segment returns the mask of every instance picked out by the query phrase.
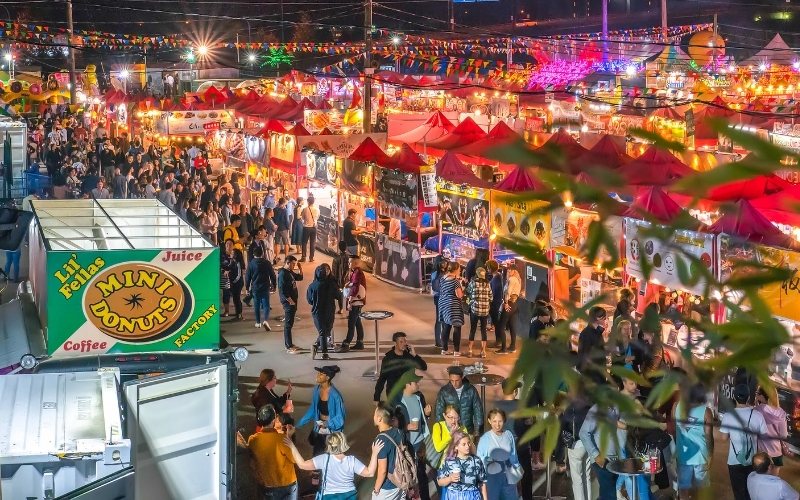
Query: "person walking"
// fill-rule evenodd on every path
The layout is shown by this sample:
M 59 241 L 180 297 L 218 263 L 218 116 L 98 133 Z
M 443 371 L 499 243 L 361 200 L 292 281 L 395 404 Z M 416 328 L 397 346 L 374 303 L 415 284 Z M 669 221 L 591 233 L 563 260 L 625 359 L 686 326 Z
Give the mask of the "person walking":
M 783 447 L 782 442 L 788 437 L 787 414 L 780 405 L 778 397 L 777 388 L 773 387 L 769 389 L 763 387 L 759 387 L 756 393 L 756 405 L 755 409 L 763 416 L 767 426 L 767 434 L 758 440 L 758 450 L 767 453 L 771 461 L 771 473 L 777 476 L 780 476 L 780 470 L 783 465 Z
M 405 497 L 405 492 L 392 482 L 389 476 L 395 473 L 396 458 L 399 451 L 399 445 L 404 442 L 402 432 L 398 429 L 392 426 L 393 412 L 380 404 L 375 410 L 373 416 L 373 423 L 378 431 L 374 444 L 382 441 L 383 447 L 378 456 L 378 462 L 375 482 L 371 496 L 372 500 L 399 500 Z
M 476 455 L 482 460 L 487 472 L 486 486 L 487 490 L 487 499 L 492 500 L 517 500 L 519 496 L 516 484 L 509 481 L 509 476 L 522 467 L 516 452 L 516 438 L 510 430 L 504 430 L 506 415 L 502 409 L 493 408 L 489 411 L 487 420 L 491 429 L 484 433 L 478 443 Z
M 345 434 L 341 432 L 335 432 L 326 437 L 325 453 L 316 456 L 306 461 L 290 438 L 284 438 L 284 442 L 291 450 L 294 461 L 301 470 L 312 471 L 322 471 L 320 478 L 320 487 L 316 498 L 323 500 L 358 500 L 358 494 L 354 480 L 356 475 L 367 478 L 374 476 L 377 468 L 378 455 L 384 446 L 382 441 L 373 443 L 369 465 L 365 466 L 359 459 L 352 455 L 345 454 L 350 448 Z
M 439 310 L 439 318 L 442 322 L 442 355 L 452 355 L 456 357 L 460 356 L 461 328 L 464 322 L 464 312 L 462 304 L 464 293 L 460 276 L 461 270 L 459 262 L 448 262 L 447 273 L 440 283 Z M 453 335 L 453 351 L 448 350 L 451 331 Z
M 361 319 L 361 310 L 365 304 L 367 291 L 366 286 L 366 277 L 361 268 L 361 260 L 356 256 L 351 256 L 350 261 L 350 271 L 349 278 L 344 290 L 345 302 L 345 306 L 348 311 L 347 332 L 346 336 L 339 348 L 336 352 L 346 352 L 350 350 L 363 350 L 364 329 Z M 355 333 L 356 339 L 355 343 L 351 348 L 350 343 L 353 339 Z
M 437 481 L 438 485 L 445 488 L 444 498 L 448 500 L 489 500 L 487 488 L 487 474 L 482 460 L 472 453 L 473 441 L 470 435 L 456 431 L 454 435 L 445 460 L 438 472 Z
M 287 354 L 297 354 L 301 350 L 293 343 L 292 336 L 292 330 L 296 314 L 299 295 L 296 282 L 303 280 L 303 273 L 302 268 L 295 256 L 288 256 L 283 267 L 279 270 L 277 278 L 277 288 L 282 306 L 284 310 L 284 341 Z
M 301 211 L 302 227 L 302 245 L 300 262 L 305 262 L 307 254 L 310 261 L 313 262 L 315 253 L 317 224 L 320 214 L 319 208 L 315 204 L 315 200 L 313 196 L 309 196 L 307 204 Z
M 259 491 L 259 498 L 275 500 L 297 500 L 298 496 L 297 479 L 294 460 L 291 449 L 284 443 L 283 436 L 291 437 L 294 433 L 294 427 L 288 425 L 282 435 L 275 428 L 277 414 L 272 405 L 265 405 L 258 409 L 256 421 L 260 430 L 245 440 L 241 433 L 237 432 L 236 440 L 238 446 L 249 450 L 252 464 Z
M 477 267 L 475 276 L 469 283 L 466 290 L 467 302 L 469 305 L 471 322 L 470 327 L 468 357 L 473 357 L 473 344 L 478 324 L 480 324 L 481 334 L 481 345 L 480 358 L 486 358 L 487 336 L 487 323 L 492 300 L 492 293 L 490 285 L 486 278 L 486 270 L 482 267 Z
M 313 368 L 317 371 L 315 386 L 312 393 L 311 404 L 307 411 L 297 423 L 297 427 L 303 427 L 313 421 L 314 425 L 309 435 L 309 442 L 312 446 L 314 455 L 319 455 L 325 448 L 325 441 L 327 436 L 334 432 L 343 432 L 346 416 L 346 410 L 341 392 L 333 384 L 332 380 L 342 370 L 336 365 L 327 365 Z
M 275 241 L 275 237 L 277 230 L 277 226 L 273 220 L 274 213 L 272 208 L 265 209 L 265 215 L 262 226 L 265 231 L 264 238 L 265 254 L 265 258 L 271 261 L 274 265 L 277 264 L 277 257 Z
M 727 461 L 730 481 L 735 500 L 751 500 L 747 487 L 747 480 L 749 475 L 753 470 L 752 461 L 757 449 L 759 438 L 767 433 L 767 425 L 763 416 L 750 405 L 751 390 L 747 385 L 739 384 L 734 389 L 734 398 L 737 406 L 731 411 L 725 413 L 721 419 L 720 432 L 727 437 L 729 444 L 729 449 Z
M 592 462 L 579 435 L 580 430 L 591 407 L 585 397 L 579 394 L 575 394 L 571 397 L 571 402 L 560 418 L 562 442 L 566 450 L 573 496 L 573 500 L 593 500 L 597 498 L 598 487 L 597 482 L 592 473 Z M 527 490 L 523 488 L 523 500 L 532 500 L 531 486 L 532 482 L 532 477 L 528 482 Z M 532 473 L 529 466 L 524 473 L 531 477 Z M 523 468 L 526 464 L 523 459 Z
M 337 284 L 337 287 L 339 292 L 337 296 L 338 305 L 338 309 L 337 313 L 341 314 L 344 307 L 344 289 L 349 277 L 349 255 L 346 249 L 346 245 L 344 241 L 339 241 L 338 245 L 339 253 L 333 258 L 331 266 L 332 268 L 332 274 Z
M 4 273 L 9 280 L 16 282 L 20 280 L 20 262 L 22 250 L 20 248 L 15 250 L 5 250 L 5 258 Z M 14 272 L 11 274 L 12 267 Z
M 234 305 L 235 318 L 238 320 L 243 320 L 243 311 L 241 295 L 243 289 L 245 285 L 244 272 L 244 263 L 241 257 L 241 253 L 234 249 L 234 245 L 232 240 L 227 240 L 225 244 L 224 252 L 221 258 L 222 277 L 221 282 L 223 290 L 223 312 L 222 317 L 230 317 L 229 305 L 232 298 Z
M 245 282 L 245 286 L 253 298 L 254 302 L 255 322 L 255 328 L 263 328 L 267 331 L 271 331 L 271 327 L 269 323 L 269 316 L 271 308 L 269 294 L 279 281 L 276 277 L 274 269 L 271 263 L 264 258 L 262 249 L 257 247 L 254 251 L 254 259 L 248 264 Z
M 385 354 L 381 364 L 380 373 L 374 389 L 373 401 L 378 404 L 381 400 L 381 393 L 385 392 L 390 406 L 398 401 L 402 388 L 397 385 L 405 373 L 416 369 L 427 370 L 427 364 L 421 356 L 417 355 L 413 346 L 409 344 L 406 333 L 399 331 L 392 334 L 393 348 Z
M 678 492 L 681 500 L 687 500 L 696 498 L 699 491 L 710 486 L 710 459 L 713 454 L 714 440 L 713 430 L 714 420 L 713 414 L 706 401 L 706 388 L 700 383 L 691 386 L 686 402 L 679 400 L 673 411 L 675 426 L 675 448 L 677 471 Z
M 459 366 L 451 366 L 447 368 L 449 383 L 443 386 L 438 392 L 435 404 L 435 417 L 441 420 L 444 415 L 444 410 L 447 405 L 453 405 L 459 409 L 461 421 L 471 435 L 476 435 L 480 430 L 483 419 L 483 407 L 477 389 L 465 379 L 463 367 Z
M 328 264 L 322 264 L 316 268 L 313 282 L 308 286 L 306 297 L 308 302 L 311 306 L 311 311 L 314 324 L 318 334 L 315 344 L 322 350 L 322 360 L 329 359 L 328 351 L 331 346 L 331 334 L 335 318 L 336 298 L 338 294 L 338 288 Z

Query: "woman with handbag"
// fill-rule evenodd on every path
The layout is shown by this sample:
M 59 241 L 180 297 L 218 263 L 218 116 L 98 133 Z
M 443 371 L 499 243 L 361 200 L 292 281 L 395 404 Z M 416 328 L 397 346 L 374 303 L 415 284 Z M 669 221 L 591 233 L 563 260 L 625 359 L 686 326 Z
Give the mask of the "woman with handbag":
M 437 470 L 444 460 L 444 455 L 451 442 L 453 434 L 458 431 L 468 433 L 466 427 L 460 423 L 459 409 L 455 405 L 449 404 L 444 407 L 443 414 L 444 420 L 435 423 L 432 427 L 431 438 L 433 450 L 428 449 L 428 458 L 430 465 Z
M 447 355 L 460 356 L 461 328 L 464 323 L 464 309 L 462 301 L 464 294 L 461 277 L 461 268 L 458 262 L 453 261 L 448 264 L 447 273 L 442 279 L 440 283 L 439 308 L 438 315 L 443 325 L 441 337 L 442 347 L 441 355 Z M 453 351 L 448 350 L 451 330 L 453 334 Z
M 522 468 L 516 452 L 515 438 L 511 430 L 504 430 L 506 415 L 502 409 L 494 408 L 488 412 L 487 420 L 491 428 L 480 438 L 477 448 L 477 456 L 483 461 L 487 474 L 486 486 L 489 500 L 515 500 L 519 498 L 517 483 L 522 477 Z
M 341 369 L 335 365 L 327 365 L 313 368 L 318 372 L 316 379 L 317 384 L 313 390 L 311 405 L 304 416 L 299 421 L 296 427 L 301 427 L 313 421 L 314 426 L 309 436 L 309 442 L 312 446 L 315 455 L 322 453 L 325 448 L 325 441 L 327 436 L 334 432 L 339 432 L 343 430 L 346 416 L 345 407 L 342 395 L 336 387 L 332 384 L 332 380 Z
M 325 454 L 320 454 L 307 461 L 303 458 L 290 438 L 285 437 L 284 442 L 291 450 L 295 462 L 301 470 L 312 471 L 322 471 L 321 484 L 315 498 L 319 500 L 357 500 L 358 495 L 354 481 L 356 475 L 363 477 L 373 477 L 377 468 L 378 455 L 384 445 L 383 441 L 377 439 L 372 445 L 372 451 L 369 465 L 365 466 L 359 459 L 351 455 L 344 455 L 350 447 L 343 432 L 334 432 L 327 437 Z

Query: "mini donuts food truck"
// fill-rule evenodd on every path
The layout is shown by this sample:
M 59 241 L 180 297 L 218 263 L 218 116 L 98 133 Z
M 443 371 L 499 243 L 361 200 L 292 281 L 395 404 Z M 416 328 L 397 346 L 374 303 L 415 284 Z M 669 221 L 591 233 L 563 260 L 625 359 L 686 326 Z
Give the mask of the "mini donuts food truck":
M 78 494 L 80 498 L 233 498 L 235 494 L 235 440 L 238 368 L 235 362 L 246 360 L 246 349 L 220 349 L 219 308 L 220 251 L 158 200 L 33 200 L 34 221 L 29 228 L 30 280 L 34 301 L 46 342 L 47 359 L 37 359 L 31 374 L 10 375 L 30 382 L 0 384 L 0 415 L 11 416 L 0 423 L 0 447 L 0 477 L 3 495 L 12 498 L 51 498 Z M 89 420 L 120 422 L 121 430 L 113 440 L 104 439 L 103 428 L 97 428 L 98 445 L 90 449 L 83 445 L 83 432 L 58 433 L 57 440 L 45 439 L 56 418 L 67 427 Z M 49 383 L 48 375 L 70 374 L 64 383 Z M 30 389 L 38 384 L 49 387 L 44 395 Z M 87 468 L 80 462 L 98 464 Z

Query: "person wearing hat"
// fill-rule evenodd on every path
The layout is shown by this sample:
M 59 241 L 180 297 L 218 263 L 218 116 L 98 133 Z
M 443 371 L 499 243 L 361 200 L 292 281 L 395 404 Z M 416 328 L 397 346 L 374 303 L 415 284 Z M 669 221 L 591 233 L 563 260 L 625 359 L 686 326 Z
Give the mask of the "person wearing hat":
M 480 430 L 483 420 L 483 407 L 477 389 L 464 378 L 463 366 L 451 366 L 447 368 L 449 383 L 442 387 L 437 395 L 434 414 L 437 421 L 444 420 L 444 410 L 447 405 L 452 405 L 459 409 L 461 421 L 471 435 L 476 435 Z
M 431 406 L 425 402 L 425 398 L 419 387 L 419 383 L 423 377 L 417 374 L 414 369 L 409 369 L 398 379 L 398 385 L 402 384 L 402 392 L 395 412 L 398 419 L 398 428 L 405 432 L 405 440 L 413 447 L 415 455 L 417 475 L 420 485 L 419 493 L 422 500 L 430 499 L 427 481 L 427 471 L 425 466 L 426 454 L 425 441 L 431 432 L 428 420 L 432 412 Z
M 473 345 L 478 324 L 480 324 L 481 332 L 481 347 L 480 358 L 486 358 L 487 336 L 487 323 L 490 309 L 493 297 L 491 287 L 486 278 L 486 270 L 482 267 L 477 267 L 474 276 L 467 286 L 466 292 L 467 302 L 469 306 L 471 323 L 470 325 L 468 357 L 473 357 Z
M 256 420 L 260 430 L 245 440 L 241 433 L 237 432 L 236 440 L 239 447 L 249 449 L 252 463 L 259 489 L 259 498 L 270 498 L 296 500 L 298 492 L 295 462 L 291 449 L 283 441 L 284 435 L 291 438 L 295 431 L 294 427 L 290 425 L 285 426 L 284 434 L 279 434 L 275 428 L 277 417 L 276 411 L 272 405 L 267 404 L 258 409 Z
M 735 408 L 725 413 L 721 420 L 720 431 L 729 443 L 729 450 L 727 460 L 730 481 L 735 500 L 750 500 L 747 485 L 748 476 L 753 470 L 752 461 L 757 449 L 759 437 L 766 435 L 768 429 L 764 417 L 750 404 L 751 394 L 750 389 L 747 385 L 739 384 L 734 389 Z
M 325 438 L 333 432 L 339 432 L 343 431 L 346 415 L 345 407 L 342 395 L 332 383 L 333 378 L 341 371 L 337 365 L 326 365 L 314 368 L 317 372 L 316 380 L 317 384 L 313 390 L 310 407 L 297 423 L 297 427 L 302 427 L 313 421 L 314 425 L 309 437 L 309 443 L 313 446 L 313 455 L 317 455 L 325 451 Z

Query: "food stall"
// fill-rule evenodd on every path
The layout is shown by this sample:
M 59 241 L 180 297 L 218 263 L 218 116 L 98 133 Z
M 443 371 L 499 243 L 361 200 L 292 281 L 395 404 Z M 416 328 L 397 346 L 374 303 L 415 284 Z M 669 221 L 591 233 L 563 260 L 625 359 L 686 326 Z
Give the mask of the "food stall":
M 316 204 L 320 211 L 316 232 L 316 247 L 326 253 L 334 255 L 338 254 L 339 230 L 342 219 L 340 209 L 339 179 L 343 164 L 343 159 L 337 157 L 333 153 L 308 149 L 305 153 L 306 177 L 308 184 L 306 193 L 301 189 L 301 196 L 307 199 L 307 196 L 313 194 Z
M 35 218 L 29 232 L 30 242 L 31 282 L 40 319 L 47 341 L 47 353 L 53 355 L 64 355 L 216 349 L 220 344 L 219 313 L 219 251 L 172 211 L 155 199 L 107 200 L 81 199 L 77 200 L 33 200 L 32 207 Z
M 432 215 L 437 209 L 435 170 L 433 166 L 427 166 L 409 146 L 405 144 L 390 160 L 388 165 L 375 170 L 375 189 L 378 202 L 378 232 L 376 236 L 375 261 L 375 275 L 380 279 L 402 287 L 418 290 L 422 290 L 424 286 L 422 271 L 422 244 L 427 238 L 436 234 L 436 230 L 432 222 Z

